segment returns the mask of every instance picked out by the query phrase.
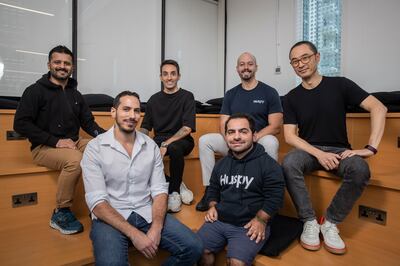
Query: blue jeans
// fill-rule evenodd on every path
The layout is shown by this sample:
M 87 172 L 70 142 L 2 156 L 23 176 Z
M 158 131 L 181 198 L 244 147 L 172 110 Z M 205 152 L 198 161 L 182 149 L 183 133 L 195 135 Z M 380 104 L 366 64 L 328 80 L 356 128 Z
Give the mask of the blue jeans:
M 328 221 L 337 224 L 343 221 L 349 213 L 357 199 L 360 197 L 370 178 L 370 172 L 368 164 L 359 155 L 340 160 L 338 169 L 330 171 L 343 179 L 342 184 L 330 204 L 326 212 L 325 217 Z M 316 218 L 309 195 L 304 180 L 304 174 L 317 170 L 322 170 L 324 169 L 315 157 L 305 151 L 298 149 L 294 149 L 287 154 L 284 159 L 282 165 L 284 171 L 286 184 L 289 193 L 297 210 L 299 218 L 304 222 L 312 220 Z M 339 154 L 347 149 L 341 148 L 315 145 L 315 147 L 323 151 Z
M 194 265 L 200 258 L 203 252 L 202 242 L 197 235 L 171 215 L 167 214 L 165 218 L 164 225 L 161 235 L 160 247 L 167 250 L 172 255 L 162 265 L 178 265 L 187 266 Z M 128 258 L 128 248 L 131 243 L 129 238 L 113 227 L 96 218 L 92 223 L 92 227 L 90 235 L 93 245 L 95 260 L 95 265 L 129 265 Z M 146 220 L 136 213 L 132 212 L 127 221 L 138 229 L 145 233 L 149 230 L 151 225 Z

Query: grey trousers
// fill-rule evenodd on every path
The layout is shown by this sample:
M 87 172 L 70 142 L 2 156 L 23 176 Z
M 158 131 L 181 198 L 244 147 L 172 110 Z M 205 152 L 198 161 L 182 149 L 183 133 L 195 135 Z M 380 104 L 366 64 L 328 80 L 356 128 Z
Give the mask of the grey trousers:
M 201 136 L 199 140 L 199 156 L 201 165 L 203 185 L 208 186 L 215 163 L 215 152 L 222 154 L 223 156 L 227 155 L 229 149 L 222 135 L 218 133 L 210 133 Z M 257 141 L 263 146 L 265 150 L 270 156 L 276 160 L 278 159 L 278 155 L 279 143 L 276 137 L 272 135 L 266 135 Z
M 338 169 L 331 171 L 334 174 L 342 178 L 342 183 L 339 189 L 336 193 L 325 214 L 325 218 L 329 221 L 336 224 L 342 222 L 349 213 L 357 199 L 360 197 L 370 178 L 370 172 L 368 164 L 359 156 L 353 156 L 340 161 Z M 282 165 L 285 176 L 286 184 L 289 193 L 297 210 L 298 216 L 303 222 L 315 219 L 316 217 L 304 179 L 304 175 L 313 171 L 324 169 L 315 157 L 304 151 L 299 149 L 294 149 L 287 154 L 284 159 Z M 347 149 L 342 148 L 323 146 L 314 146 L 322 151 L 339 154 Z

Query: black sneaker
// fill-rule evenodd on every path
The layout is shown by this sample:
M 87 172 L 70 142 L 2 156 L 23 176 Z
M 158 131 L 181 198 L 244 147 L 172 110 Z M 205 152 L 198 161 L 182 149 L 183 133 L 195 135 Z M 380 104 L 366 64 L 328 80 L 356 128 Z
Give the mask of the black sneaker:
M 76 218 L 69 208 L 61 208 L 57 210 L 54 210 L 54 211 L 50 221 L 50 226 L 55 229 L 59 230 L 62 234 L 68 234 L 66 235 L 78 233 L 83 231 L 83 226 Z
M 198 202 L 196 206 L 196 210 L 199 211 L 203 212 L 208 210 L 209 208 L 209 204 L 208 200 L 207 195 L 208 186 L 206 186 L 206 189 L 203 196 L 199 202 Z

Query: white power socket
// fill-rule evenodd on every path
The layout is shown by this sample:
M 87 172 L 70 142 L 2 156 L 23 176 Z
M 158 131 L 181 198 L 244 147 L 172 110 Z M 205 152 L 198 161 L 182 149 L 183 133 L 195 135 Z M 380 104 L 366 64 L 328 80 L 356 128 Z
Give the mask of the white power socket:
M 281 67 L 280 66 L 276 66 L 275 70 L 275 74 L 281 74 Z

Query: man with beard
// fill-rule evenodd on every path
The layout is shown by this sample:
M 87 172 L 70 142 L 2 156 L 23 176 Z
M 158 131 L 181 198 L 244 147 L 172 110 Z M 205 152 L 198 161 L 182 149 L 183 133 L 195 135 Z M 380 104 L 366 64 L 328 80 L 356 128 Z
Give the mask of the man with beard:
M 224 131 L 225 123 L 232 113 L 246 113 L 252 116 L 255 121 L 255 141 L 261 144 L 269 155 L 276 160 L 278 159 L 278 153 L 279 143 L 275 135 L 279 133 L 282 122 L 282 108 L 279 96 L 275 89 L 256 79 L 255 75 L 258 67 L 256 59 L 252 54 L 245 52 L 238 57 L 236 69 L 242 83 L 228 91 L 225 95 L 221 111 L 220 122 L 220 133 L 212 133 L 201 136 L 199 140 L 199 154 L 201 165 L 203 183 L 206 187 L 204 195 L 195 208 L 199 211 L 205 211 L 208 209 L 207 194 L 207 190 L 212 170 L 215 164 L 214 152 L 226 155 L 228 151 L 228 147 L 224 140 Z
M 251 265 L 255 257 L 270 235 L 269 219 L 275 214 L 282 205 L 284 192 L 284 178 L 280 167 L 276 161 L 266 154 L 262 145 L 255 142 L 256 138 L 254 121 L 249 115 L 237 113 L 229 117 L 225 124 L 225 140 L 229 148 L 229 154 L 217 163 L 213 170 L 208 191 L 209 208 L 205 217 L 206 221 L 200 229 L 198 234 L 202 240 L 204 247 L 201 265 L 214 265 L 215 255 L 227 245 L 227 265 Z
M 153 258 L 156 254 L 159 247 L 168 250 L 171 255 L 162 265 L 194 265 L 202 254 L 202 247 L 200 239 L 188 228 L 171 215 L 166 213 L 167 208 L 168 186 L 164 175 L 162 158 L 158 147 L 151 138 L 135 129 L 140 117 L 140 103 L 138 94 L 130 91 L 125 91 L 117 95 L 111 110 L 111 115 L 115 122 L 114 126 L 105 133 L 90 141 L 84 153 L 81 164 L 83 172 L 86 202 L 92 214 L 92 227 L 90 236 L 92 240 L 96 265 L 128 265 L 128 246 L 132 244 L 147 258 Z
M 66 46 L 58 46 L 49 51 L 48 64 L 49 72 L 36 82 L 28 87 L 23 94 L 15 114 L 14 127 L 15 131 L 28 138 L 31 143 L 31 148 L 33 160 L 37 164 L 61 171 L 58 180 L 58 185 L 56 197 L 56 206 L 50 221 L 50 226 L 64 234 L 73 234 L 83 231 L 83 226 L 76 218 L 70 209 L 72 205 L 75 187 L 81 174 L 80 161 L 88 140 L 79 137 L 80 127 L 90 135 L 94 137 L 105 131 L 96 124 L 92 114 L 77 88 L 77 82 L 70 77 L 73 70 L 73 54 Z
M 314 44 L 308 41 L 300 41 L 292 46 L 289 53 L 290 62 L 295 72 L 303 81 L 285 96 L 284 105 L 284 134 L 286 142 L 295 148 L 286 155 L 282 164 L 285 175 L 288 191 L 295 205 L 299 217 L 304 223 L 303 230 L 300 240 L 301 245 L 307 250 L 317 250 L 321 247 L 320 238 L 320 233 L 322 234 L 325 248 L 330 252 L 336 254 L 342 254 L 346 252 L 345 242 L 340 237 L 337 225 L 345 219 L 362 193 L 370 178 L 370 171 L 367 163 L 363 158 L 371 157 L 376 153 L 383 134 L 385 125 L 386 107 L 373 96 L 369 94 L 352 81 L 343 77 L 327 77 L 319 74 L 318 69 L 320 54 Z M 303 174 L 322 169 L 329 171 L 341 177 L 343 182 L 326 211 L 319 224 L 311 202 Z M 368 142 L 364 148 L 352 150 L 347 138 L 346 119 L 346 106 L 358 106 L 371 113 L 371 131 Z

